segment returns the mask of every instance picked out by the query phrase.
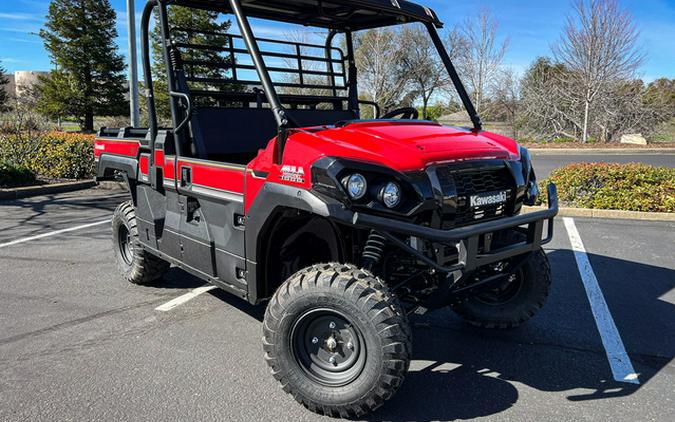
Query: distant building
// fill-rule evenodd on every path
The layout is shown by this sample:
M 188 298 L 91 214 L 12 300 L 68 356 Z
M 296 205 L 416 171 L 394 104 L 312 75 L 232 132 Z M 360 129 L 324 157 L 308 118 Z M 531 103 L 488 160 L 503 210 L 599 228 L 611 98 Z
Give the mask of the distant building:
M 50 72 L 42 71 L 17 71 L 12 75 L 10 74 L 6 75 L 10 82 L 4 86 L 4 90 L 10 95 L 20 97 L 24 92 L 29 91 L 39 82 L 39 76 L 48 76 Z
M 19 97 L 25 92 L 30 91 L 39 81 L 39 76 L 48 76 L 50 72 L 40 71 L 16 71 L 14 77 L 15 91 L 15 95 Z

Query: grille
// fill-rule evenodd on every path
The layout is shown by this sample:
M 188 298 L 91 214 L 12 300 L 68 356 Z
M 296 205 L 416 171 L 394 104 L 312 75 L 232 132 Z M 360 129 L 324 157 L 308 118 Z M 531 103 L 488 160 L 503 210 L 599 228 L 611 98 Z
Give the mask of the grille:
M 468 173 L 458 173 L 454 175 L 454 180 L 458 196 L 466 196 L 472 194 L 506 190 L 511 188 L 509 179 L 505 177 L 503 170 L 498 171 L 484 171 Z
M 448 228 L 457 227 L 501 217 L 505 214 L 513 195 L 514 180 L 507 168 L 467 170 L 456 170 L 450 167 L 442 167 L 437 169 L 437 175 L 445 196 L 450 199 L 454 199 L 454 206 L 445 204 L 444 208 L 443 227 Z M 507 191 L 507 204 L 488 205 L 477 207 L 471 207 L 469 203 L 470 195 L 497 191 Z

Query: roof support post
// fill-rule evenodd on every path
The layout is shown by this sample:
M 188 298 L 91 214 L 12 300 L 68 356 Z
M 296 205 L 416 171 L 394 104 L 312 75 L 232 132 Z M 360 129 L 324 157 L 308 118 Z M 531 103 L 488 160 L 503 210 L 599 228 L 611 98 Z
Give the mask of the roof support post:
M 467 111 L 476 131 L 482 130 L 482 122 L 453 64 L 434 25 L 430 22 L 425 24 L 429 32 L 433 42 L 448 72 L 458 94 L 464 106 Z
M 131 127 L 140 127 L 140 121 L 138 97 L 138 82 L 136 36 L 135 9 L 134 0 L 127 0 L 127 14 L 128 32 L 129 80 L 130 119 Z
M 146 3 L 141 18 L 141 51 L 143 71 L 144 81 L 145 86 L 144 89 L 148 111 L 149 130 L 151 139 L 153 143 L 157 133 L 157 121 L 154 97 L 154 93 L 150 55 L 149 29 L 149 25 L 153 10 L 157 5 L 156 0 L 151 0 Z
M 243 13 L 240 0 L 229 0 L 233 12 L 237 20 L 238 25 L 247 48 L 248 49 L 263 87 L 266 96 L 274 114 L 277 124 L 280 130 L 287 128 L 289 123 L 288 119 L 278 97 L 263 59 L 247 18 Z
M 359 108 L 358 87 L 358 73 L 355 58 L 355 54 L 351 29 L 345 32 L 347 50 L 348 60 L 349 96 L 349 109 L 355 112 L 357 116 L 360 116 Z

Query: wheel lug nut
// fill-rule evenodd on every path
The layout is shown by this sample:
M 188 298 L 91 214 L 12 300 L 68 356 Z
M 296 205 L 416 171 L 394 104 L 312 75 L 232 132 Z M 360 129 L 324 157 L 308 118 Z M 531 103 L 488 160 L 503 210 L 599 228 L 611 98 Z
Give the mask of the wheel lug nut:
M 317 337 L 313 337 L 312 339 L 312 343 L 315 344 L 316 344 L 320 341 L 319 340 Z
M 332 320 L 329 324 L 329 328 L 334 329 L 336 326 L 335 322 L 332 322 Z
M 331 356 L 329 359 L 329 363 L 334 364 L 335 364 L 336 360 L 334 356 Z
M 352 342 L 350 340 L 347 344 L 347 348 L 351 350 L 353 350 L 354 346 Z

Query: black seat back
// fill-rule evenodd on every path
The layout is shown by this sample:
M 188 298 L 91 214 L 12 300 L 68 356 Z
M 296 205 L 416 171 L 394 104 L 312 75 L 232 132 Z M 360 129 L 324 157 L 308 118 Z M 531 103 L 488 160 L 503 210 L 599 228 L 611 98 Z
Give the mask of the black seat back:
M 193 138 L 194 154 L 200 159 L 221 159 L 228 156 L 255 156 L 258 150 L 266 147 L 268 143 L 277 133 L 277 126 L 272 111 L 267 108 L 231 108 L 203 107 L 195 110 L 192 117 L 191 124 Z M 301 127 L 331 125 L 339 121 L 354 119 L 354 113 L 342 110 L 320 110 L 301 109 L 287 111 Z

